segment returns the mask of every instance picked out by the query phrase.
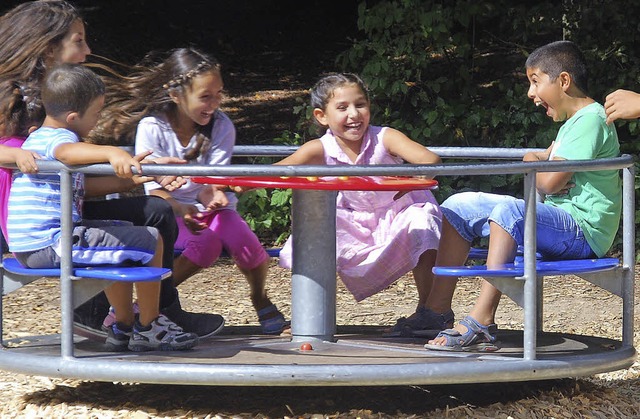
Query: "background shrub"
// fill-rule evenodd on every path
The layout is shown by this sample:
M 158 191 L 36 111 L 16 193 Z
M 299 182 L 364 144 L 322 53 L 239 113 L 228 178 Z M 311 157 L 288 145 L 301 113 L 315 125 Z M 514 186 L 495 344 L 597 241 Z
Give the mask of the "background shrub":
M 372 98 L 372 123 L 396 128 L 415 140 L 429 146 L 548 147 L 561 125 L 550 120 L 527 96 L 528 83 L 523 64 L 532 50 L 551 41 L 568 40 L 576 42 L 584 52 L 589 65 L 590 79 L 589 95 L 602 104 L 606 95 L 619 87 L 640 91 L 640 21 L 628 17 L 640 15 L 640 3 L 632 1 L 607 2 L 598 0 L 576 1 L 571 0 L 538 2 L 497 0 L 479 2 L 467 0 L 442 1 L 402 0 L 361 2 L 358 8 L 358 37 L 337 59 L 342 70 L 359 73 L 368 84 Z M 442 177 L 439 201 L 464 188 L 522 195 L 521 177 L 512 176 Z M 640 129 L 638 121 L 616 122 L 623 152 L 637 155 L 640 145 L 637 140 Z M 303 105 L 296 109 L 303 120 L 309 121 L 310 109 Z M 308 130 L 303 137 L 313 136 Z

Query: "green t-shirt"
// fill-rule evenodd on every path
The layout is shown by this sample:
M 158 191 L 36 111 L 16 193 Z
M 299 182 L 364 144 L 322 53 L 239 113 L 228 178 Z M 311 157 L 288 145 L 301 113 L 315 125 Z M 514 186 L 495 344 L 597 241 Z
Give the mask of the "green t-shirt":
M 569 190 L 568 194 L 547 196 L 544 203 L 562 208 L 569 212 L 584 232 L 587 241 L 596 255 L 601 258 L 610 248 L 617 232 L 620 220 L 622 203 L 622 193 L 621 180 L 618 170 L 593 171 L 575 172 L 570 180 L 576 185 Z M 557 157 L 569 160 L 579 160 L 619 157 L 619 143 L 614 124 L 607 125 L 604 109 L 599 103 L 593 103 L 581 109 L 565 122 L 559 131 L 552 149 L 550 159 Z

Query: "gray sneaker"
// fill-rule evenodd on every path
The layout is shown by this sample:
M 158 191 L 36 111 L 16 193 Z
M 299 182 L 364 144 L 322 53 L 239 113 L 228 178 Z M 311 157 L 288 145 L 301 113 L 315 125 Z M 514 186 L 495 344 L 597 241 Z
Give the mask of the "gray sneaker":
M 144 327 L 136 320 L 131 337 L 128 344 L 128 349 L 132 351 L 153 351 L 157 350 L 162 351 L 185 350 L 192 348 L 198 344 L 198 338 L 197 334 L 184 332 L 181 328 L 162 314 L 148 326 Z

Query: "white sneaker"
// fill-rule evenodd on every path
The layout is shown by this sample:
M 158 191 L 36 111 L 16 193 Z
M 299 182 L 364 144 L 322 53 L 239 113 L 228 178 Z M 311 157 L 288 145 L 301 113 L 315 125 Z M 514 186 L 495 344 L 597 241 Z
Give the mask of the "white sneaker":
M 136 320 L 128 346 L 129 350 L 134 351 L 151 351 L 158 350 L 162 351 L 185 350 L 190 349 L 197 345 L 198 341 L 197 334 L 184 332 L 181 328 L 165 316 L 161 314 L 146 327 L 144 327 Z

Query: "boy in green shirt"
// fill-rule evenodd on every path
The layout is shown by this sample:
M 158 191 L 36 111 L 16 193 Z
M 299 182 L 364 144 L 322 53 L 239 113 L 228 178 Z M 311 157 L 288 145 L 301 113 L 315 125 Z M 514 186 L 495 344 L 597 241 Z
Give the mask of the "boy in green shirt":
M 543 152 L 526 154 L 523 161 L 566 160 L 579 160 L 618 157 L 619 145 L 615 127 L 607 124 L 604 108 L 587 95 L 587 71 L 583 55 L 571 41 L 558 41 L 537 49 L 526 60 L 526 71 L 530 84 L 528 96 L 555 121 L 565 121 L 552 145 Z M 538 203 L 536 217 L 537 251 L 546 259 L 580 259 L 604 256 L 612 244 L 619 225 L 622 202 L 621 182 L 617 169 L 580 172 L 540 172 L 536 178 L 536 189 L 545 196 L 544 203 Z M 477 192 L 466 192 L 451 196 L 442 204 L 443 218 L 442 234 L 436 266 L 451 266 L 463 264 L 473 238 L 489 236 L 487 268 L 498 268 L 514 260 L 517 247 L 524 243 L 524 201 L 513 197 Z M 484 280 L 480 295 L 472 311 L 455 328 L 444 330 L 426 345 L 427 349 L 457 351 L 497 351 L 495 315 L 502 292 Z M 442 328 L 454 319 L 450 306 L 457 278 L 436 277 L 422 317 L 431 320 L 431 328 Z

